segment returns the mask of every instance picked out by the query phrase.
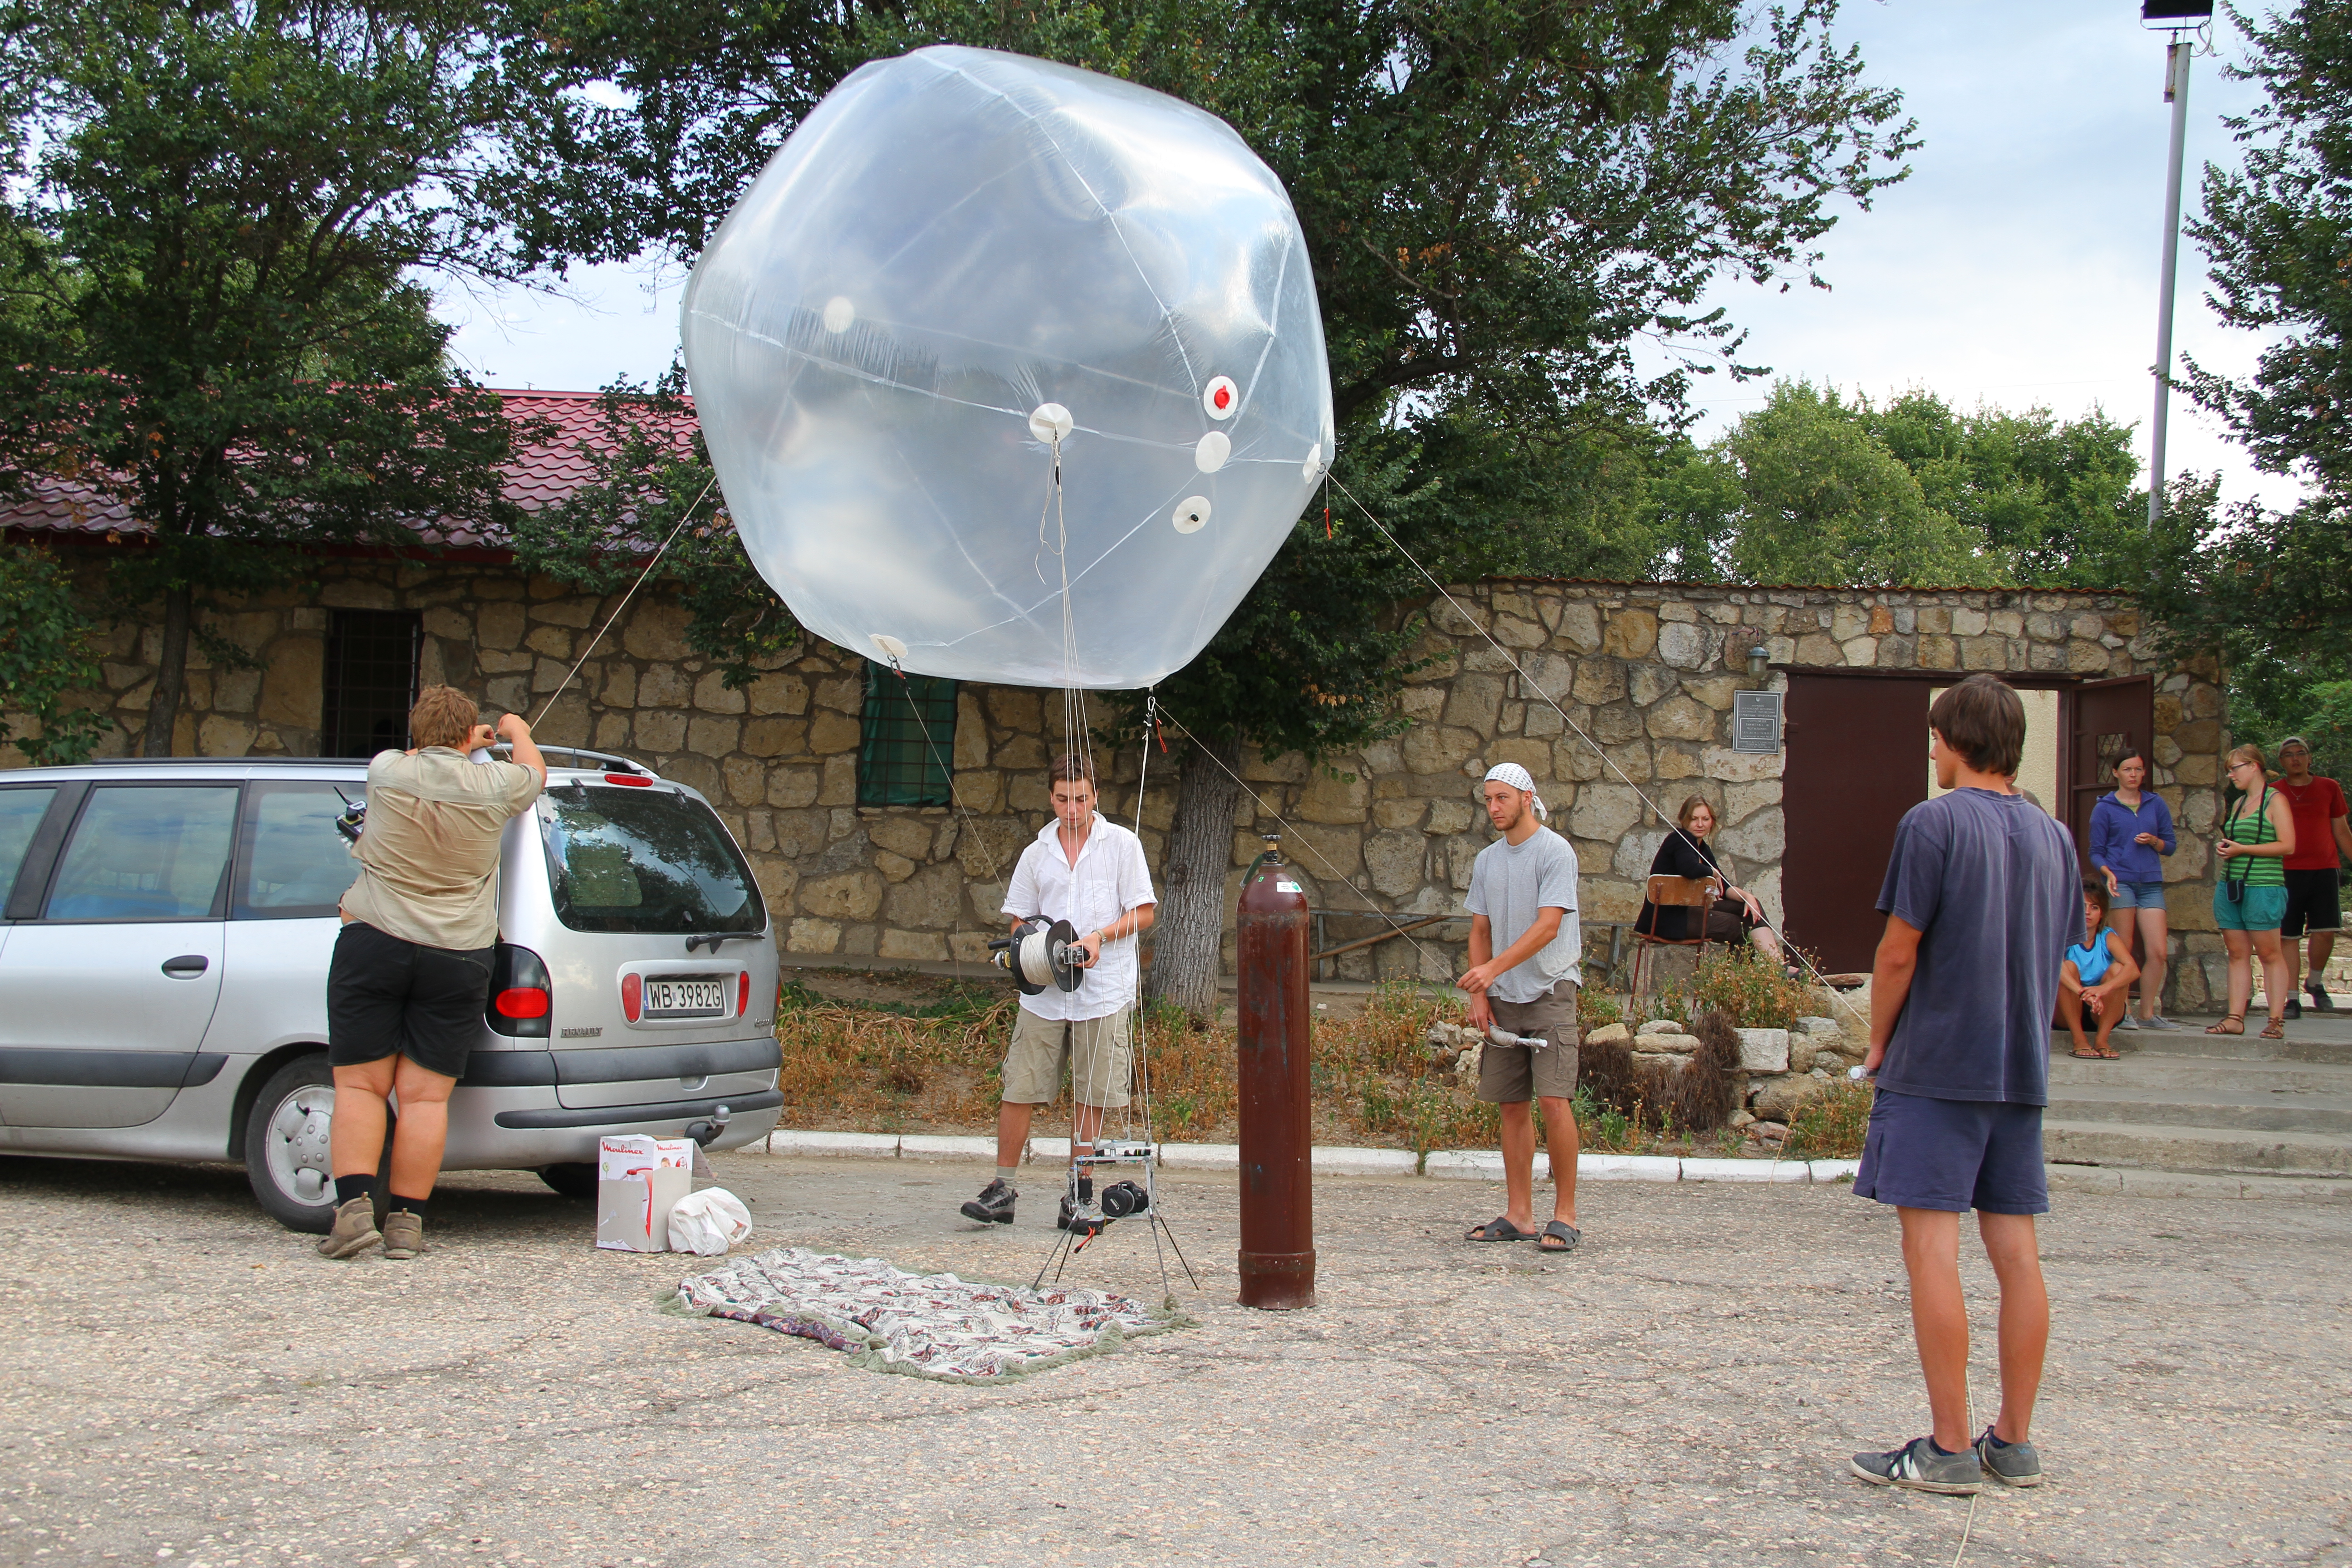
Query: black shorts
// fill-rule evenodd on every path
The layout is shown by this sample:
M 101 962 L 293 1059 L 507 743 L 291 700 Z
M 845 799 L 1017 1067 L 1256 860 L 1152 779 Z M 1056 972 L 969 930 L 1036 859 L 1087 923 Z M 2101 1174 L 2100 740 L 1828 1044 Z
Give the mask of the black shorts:
M 463 1077 L 472 1047 L 482 1032 L 494 949 L 462 951 L 434 948 L 396 938 L 362 921 L 344 924 L 336 942 L 328 982 L 329 1057 L 331 1066 L 359 1066 L 398 1055 L 430 1071 L 454 1079 Z
M 2289 868 L 2284 870 L 2286 895 L 2285 911 L 2281 927 L 2282 938 L 2298 938 L 2308 932 L 2328 933 L 2337 931 L 2341 924 L 2338 900 L 2338 872 L 2336 868 L 2301 869 Z

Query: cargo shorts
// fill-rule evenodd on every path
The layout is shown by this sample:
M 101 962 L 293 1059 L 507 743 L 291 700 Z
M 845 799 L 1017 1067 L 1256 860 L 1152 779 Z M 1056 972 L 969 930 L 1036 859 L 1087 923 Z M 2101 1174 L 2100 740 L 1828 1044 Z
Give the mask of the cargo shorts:
M 1549 991 L 1530 1002 L 1517 1004 L 1490 997 L 1488 1003 L 1498 1028 L 1524 1037 L 1540 1037 L 1554 1042 L 1543 1048 L 1501 1046 L 1489 1041 L 1482 1046 L 1476 1099 L 1488 1103 L 1522 1103 L 1535 1098 L 1567 1099 L 1573 1097 L 1579 1067 L 1578 988 L 1574 981 L 1557 980 Z
M 1074 1097 L 1078 1103 L 1099 1108 L 1120 1108 L 1129 1104 L 1131 1072 L 1129 1014 L 1124 1010 L 1097 1018 L 1068 1021 L 1043 1017 L 1024 1008 L 1017 1008 L 1012 1038 L 1003 1064 L 1002 1100 L 1007 1103 L 1042 1105 L 1057 1100 L 1065 1069 L 1071 1070 Z

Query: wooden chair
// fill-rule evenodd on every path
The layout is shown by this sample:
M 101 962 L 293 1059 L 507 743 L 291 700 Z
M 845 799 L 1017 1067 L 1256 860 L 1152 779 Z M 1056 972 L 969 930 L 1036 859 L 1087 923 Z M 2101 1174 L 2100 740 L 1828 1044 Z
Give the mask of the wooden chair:
M 1694 911 L 1685 921 L 1694 923 L 1700 934 L 1695 938 L 1665 939 L 1641 929 L 1638 921 L 1634 931 L 1634 955 L 1628 999 L 1637 999 L 1642 994 L 1642 984 L 1646 956 L 1653 948 L 1685 946 L 1698 948 L 1696 957 L 1703 960 L 1708 920 L 1719 897 L 1713 879 L 1653 875 L 1647 879 L 1646 896 L 1652 909 L 1682 908 Z

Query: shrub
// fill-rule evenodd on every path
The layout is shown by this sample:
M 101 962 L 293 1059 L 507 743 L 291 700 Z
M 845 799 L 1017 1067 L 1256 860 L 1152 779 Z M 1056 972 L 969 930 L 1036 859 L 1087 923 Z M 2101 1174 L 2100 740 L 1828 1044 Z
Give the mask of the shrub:
M 1690 999 L 1701 1009 L 1720 1009 L 1728 1014 L 1735 1028 L 1790 1028 L 1806 1004 L 1806 985 L 1792 979 L 1754 948 L 1742 946 L 1709 952 L 1696 966 L 1688 988 Z
M 1837 1079 L 1825 1092 L 1793 1117 L 1782 1146 L 1783 1154 L 1790 1158 L 1853 1159 L 1861 1155 L 1873 1099 L 1873 1089 L 1869 1081 Z

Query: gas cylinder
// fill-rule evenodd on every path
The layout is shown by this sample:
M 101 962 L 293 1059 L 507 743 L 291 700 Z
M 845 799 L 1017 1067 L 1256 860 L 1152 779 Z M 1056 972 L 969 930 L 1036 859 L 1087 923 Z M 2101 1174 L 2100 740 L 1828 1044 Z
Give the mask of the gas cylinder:
M 1278 839 L 1269 836 L 1267 848 L 1244 878 L 1237 919 L 1239 1021 L 1240 1305 L 1268 1310 L 1294 1310 L 1314 1306 L 1316 1258 L 1312 1232 L 1308 977 L 1310 919 L 1305 889 L 1280 858 Z

